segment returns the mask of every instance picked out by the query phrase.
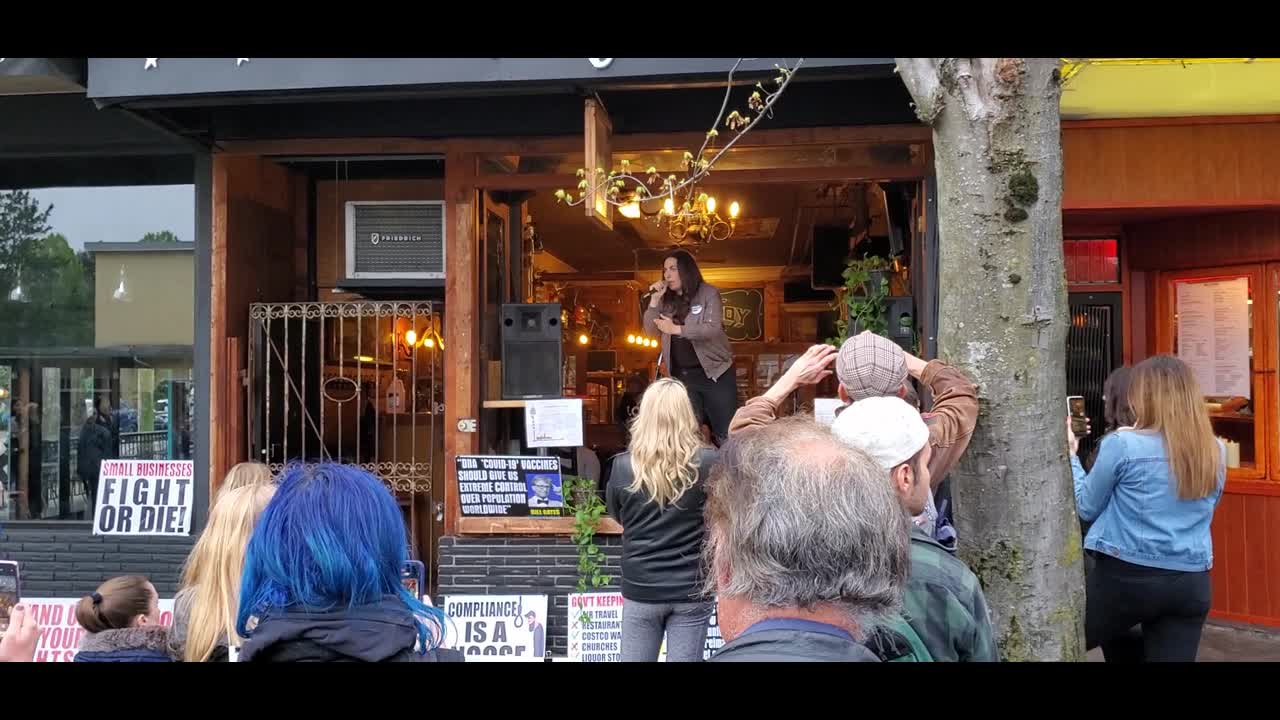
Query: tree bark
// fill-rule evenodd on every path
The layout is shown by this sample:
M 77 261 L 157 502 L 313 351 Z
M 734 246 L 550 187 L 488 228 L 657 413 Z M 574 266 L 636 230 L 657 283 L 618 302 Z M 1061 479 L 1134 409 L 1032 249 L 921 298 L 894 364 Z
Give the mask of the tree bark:
M 1081 541 L 1068 462 L 1065 423 L 1065 344 L 1069 322 L 1064 270 L 1061 216 L 1060 64 L 1055 58 L 898 58 L 898 71 L 914 100 L 918 116 L 932 128 L 938 189 L 939 255 L 939 356 L 967 372 L 979 388 L 980 419 L 967 453 L 951 475 L 961 556 L 980 578 L 990 607 L 1003 660 L 1083 660 L 1084 597 Z

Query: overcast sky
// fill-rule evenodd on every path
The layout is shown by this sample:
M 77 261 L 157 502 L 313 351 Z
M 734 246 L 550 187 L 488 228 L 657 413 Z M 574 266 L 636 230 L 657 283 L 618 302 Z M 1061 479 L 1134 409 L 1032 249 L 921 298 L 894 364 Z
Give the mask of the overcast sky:
M 86 242 L 137 242 L 148 232 L 171 231 L 182 241 L 194 241 L 194 187 L 190 185 L 168 185 L 164 186 L 141 186 L 39 189 L 30 191 L 43 208 L 52 203 L 54 207 L 49 222 L 54 232 L 63 234 L 73 249 L 80 251 Z

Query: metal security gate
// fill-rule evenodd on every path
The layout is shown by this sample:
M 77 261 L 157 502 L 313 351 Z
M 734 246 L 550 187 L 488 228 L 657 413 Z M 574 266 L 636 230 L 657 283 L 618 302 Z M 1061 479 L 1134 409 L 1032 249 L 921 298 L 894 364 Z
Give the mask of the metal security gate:
M 355 302 L 253 304 L 250 309 L 248 446 L 252 456 L 278 472 L 288 464 L 333 461 L 357 465 L 378 476 L 397 494 L 425 493 L 431 491 L 443 405 L 442 368 L 442 318 L 429 301 L 359 301 Z
M 1066 362 L 1068 395 L 1084 396 L 1087 413 L 1092 423 L 1091 434 L 1080 442 L 1080 457 L 1087 458 L 1105 430 L 1105 422 L 1102 392 L 1106 378 L 1122 361 L 1122 336 L 1119 293 L 1071 293 L 1069 299 L 1072 323 L 1068 333 Z

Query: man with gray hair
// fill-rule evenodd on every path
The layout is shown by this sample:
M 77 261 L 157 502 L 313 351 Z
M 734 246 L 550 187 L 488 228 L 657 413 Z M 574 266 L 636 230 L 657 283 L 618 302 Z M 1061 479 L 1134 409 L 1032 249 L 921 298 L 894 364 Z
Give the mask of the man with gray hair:
M 711 661 L 879 661 L 864 642 L 877 624 L 898 610 L 909 565 L 909 519 L 880 466 L 868 454 L 842 443 L 831 431 L 808 418 L 789 417 L 729 438 L 707 486 L 706 504 L 708 584 L 717 597 L 719 626 L 726 643 Z

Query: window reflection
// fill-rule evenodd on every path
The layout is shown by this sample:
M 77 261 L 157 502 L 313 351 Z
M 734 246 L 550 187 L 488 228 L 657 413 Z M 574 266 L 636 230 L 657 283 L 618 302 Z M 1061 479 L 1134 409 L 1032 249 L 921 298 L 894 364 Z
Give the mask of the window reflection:
M 99 465 L 106 459 L 188 459 L 192 458 L 194 291 L 194 185 L 82 187 L 0 191 L 0 520 L 91 520 Z

